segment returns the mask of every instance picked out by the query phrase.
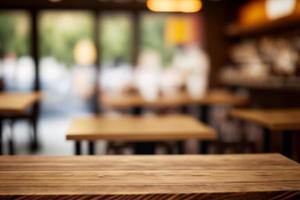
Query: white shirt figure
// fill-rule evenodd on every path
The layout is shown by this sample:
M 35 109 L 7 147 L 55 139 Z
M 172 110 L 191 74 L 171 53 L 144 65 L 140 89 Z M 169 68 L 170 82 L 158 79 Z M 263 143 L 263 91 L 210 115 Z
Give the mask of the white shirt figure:
M 100 84 L 102 88 L 106 93 L 113 94 L 118 94 L 122 92 L 131 87 L 133 83 L 132 82 L 133 73 L 132 66 L 129 65 L 124 63 L 119 63 L 112 66 L 104 66 L 101 72 L 101 76 L 100 78 L 101 84 Z
M 161 59 L 158 53 L 154 51 L 151 51 L 147 50 L 149 51 L 144 51 L 139 58 L 138 64 L 137 68 L 135 72 L 135 85 L 138 89 L 143 98 L 148 101 L 153 101 L 157 99 L 159 95 L 159 86 L 160 80 L 161 66 Z
M 176 55 L 173 61 L 173 66 L 179 69 L 182 73 L 183 78 L 184 78 L 187 91 L 189 95 L 193 98 L 200 98 L 204 96 L 207 90 L 209 78 L 209 70 L 210 64 L 209 59 L 205 52 L 200 48 L 194 45 L 185 48 Z

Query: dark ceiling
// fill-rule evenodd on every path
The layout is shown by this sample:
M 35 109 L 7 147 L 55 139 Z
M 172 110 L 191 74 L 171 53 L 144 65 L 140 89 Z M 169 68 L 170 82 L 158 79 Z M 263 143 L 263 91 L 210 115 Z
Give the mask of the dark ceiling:
M 146 0 L 0 0 L 0 9 L 101 9 L 109 9 L 136 10 L 147 9 L 145 4 Z
M 0 9 L 84 9 L 105 10 L 146 10 L 146 0 L 0 0 Z M 234 2 L 238 4 L 246 0 L 203 0 L 203 3 L 211 3 L 216 4 L 220 3 L 225 4 Z
M 147 0 L 0 0 L 0 10 L 15 9 L 25 9 L 35 11 L 33 10 L 54 9 L 71 9 L 84 10 L 82 9 L 98 11 L 104 10 L 107 11 L 143 11 L 147 10 L 146 3 Z M 238 7 L 242 4 L 249 0 L 202 0 L 204 5 L 202 10 L 199 12 L 207 13 L 211 13 L 210 16 L 213 17 L 218 17 L 218 9 L 221 8 L 229 14 L 231 13 L 234 14 Z

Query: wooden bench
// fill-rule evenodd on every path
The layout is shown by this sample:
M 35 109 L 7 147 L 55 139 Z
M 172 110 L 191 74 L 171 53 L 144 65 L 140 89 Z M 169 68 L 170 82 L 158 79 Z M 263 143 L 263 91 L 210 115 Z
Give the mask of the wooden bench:
M 32 148 L 34 149 L 38 147 L 37 130 L 38 108 L 37 103 L 41 98 L 41 93 L 37 92 L 19 93 L 21 92 L 1 92 L 0 95 L 0 154 L 2 154 L 2 127 L 3 119 L 10 119 L 12 123 L 17 119 L 24 118 L 29 119 L 32 125 L 33 129 L 33 135 Z M 11 138 L 10 145 L 10 153 L 12 154 L 14 153 L 14 149 L 12 143 L 13 140 Z M 31 112 L 28 112 L 29 108 L 32 108 Z
M 85 140 L 90 141 L 90 153 L 93 154 L 94 145 L 93 141 L 97 140 L 118 141 L 142 142 L 165 141 L 174 141 L 192 139 L 196 139 L 209 141 L 218 139 L 214 129 L 213 129 L 199 122 L 191 116 L 181 115 L 172 115 L 168 116 L 153 116 L 139 117 L 135 116 L 111 117 L 90 117 L 74 119 L 66 136 L 67 140 L 75 140 L 75 154 L 81 154 L 81 148 L 80 141 Z M 138 150 L 139 149 L 146 149 L 145 144 L 142 144 L 142 147 L 136 149 L 136 153 L 145 153 Z M 149 153 L 153 153 L 153 147 L 149 147 Z
M 291 156 L 292 140 L 292 132 L 300 130 L 300 108 L 294 108 L 292 109 L 236 109 L 231 111 L 230 115 L 241 120 L 255 123 L 260 125 L 265 128 L 264 134 L 263 139 L 264 137 L 264 152 L 270 152 L 270 134 L 273 133 L 283 132 L 283 151 L 285 156 Z
M 87 156 L 49 157 L 25 156 L 12 157 L 4 156 L 0 157 L 0 199 L 73 199 L 112 199 L 116 200 L 123 199 L 205 199 L 253 199 L 257 200 L 278 199 L 298 199 L 300 192 L 300 165 L 278 154 L 245 154 L 243 155 L 211 155 L 201 156 L 197 155 L 181 156 L 165 156 L 161 155 L 151 156 Z

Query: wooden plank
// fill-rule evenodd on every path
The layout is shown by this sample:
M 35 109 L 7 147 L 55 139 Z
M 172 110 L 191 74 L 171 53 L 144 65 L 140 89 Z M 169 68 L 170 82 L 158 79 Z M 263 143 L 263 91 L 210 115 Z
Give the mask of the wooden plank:
M 24 93 L 19 93 L 5 92 L 1 92 L 0 95 L 0 113 L 5 115 L 8 114 L 24 114 L 25 111 L 36 102 L 41 99 L 42 94 L 38 92 Z
M 157 116 L 135 117 L 131 116 L 113 117 L 94 117 L 80 118 L 73 120 L 73 121 L 67 135 L 67 140 L 117 140 L 140 141 L 172 140 L 199 139 L 214 140 L 218 137 L 213 129 L 199 122 L 190 116 L 180 115 L 173 115 L 171 116 Z
M 151 171 L 164 169 L 165 170 L 202 170 L 206 169 L 219 170 L 241 170 L 245 168 L 253 168 L 259 170 L 268 169 L 271 165 L 273 169 L 281 169 L 285 167 L 294 167 L 299 165 L 296 162 L 289 159 L 278 154 L 240 154 L 235 155 L 202 155 L 200 160 L 198 155 L 178 156 L 159 155 L 151 156 L 151 162 L 149 162 L 149 156 L 116 156 L 118 155 L 110 156 L 71 156 L 67 157 L 41 156 L 43 157 L 35 156 L 0 156 L 0 171 L 108 171 L 117 170 L 134 171 L 137 169 L 140 171 Z M 186 162 L 181 162 L 182 158 Z M 117 161 L 118 165 L 114 165 Z M 223 163 L 231 163 L 229 165 Z
M 91 157 L 87 156 L 77 157 L 32 157 L 28 156 L 10 157 L 0 157 L 0 198 L 13 199 L 36 199 L 40 198 L 47 199 L 133 199 L 209 199 L 213 198 L 222 199 L 289 199 L 300 194 L 300 165 L 277 154 L 258 154 L 256 155 L 217 155 L 201 156 L 197 155 L 185 156 L 107 156 Z M 9 165 L 22 165 L 25 169 L 4 169 Z
M 47 199 L 48 200 L 55 200 L 59 199 L 64 200 L 84 200 L 88 199 L 99 200 L 136 200 L 145 199 L 174 200 L 180 200 L 184 199 L 193 200 L 209 200 L 216 199 L 220 200 L 224 199 L 245 200 L 268 200 L 273 199 L 288 200 L 294 200 L 298 198 L 297 195 L 299 194 L 296 192 L 252 192 L 250 193 L 217 193 L 219 194 L 213 193 L 209 193 L 204 195 L 202 194 L 154 194 L 132 195 L 33 195 L 26 195 L 25 197 L 26 199 L 35 200 Z M 24 196 L 20 195 L 10 195 L 8 196 L 3 196 L 3 199 L 10 200 L 24 200 Z
M 196 105 L 229 105 L 238 106 L 245 105 L 250 102 L 247 98 L 240 96 L 234 94 L 228 91 L 224 90 L 216 90 L 216 89 L 208 92 L 203 98 L 195 99 L 191 97 L 186 93 L 179 93 L 176 95 L 168 97 L 164 96 L 159 97 L 156 101 L 148 101 L 143 98 L 138 94 L 129 94 L 107 95 L 103 94 L 101 99 L 102 105 L 108 108 L 121 109 L 130 108 L 138 106 L 145 107 L 157 108 L 164 107 L 176 107 L 195 104 Z
M 231 116 L 247 121 L 250 121 L 256 123 L 265 127 L 273 131 L 287 131 L 300 130 L 300 109 L 298 108 L 294 108 L 292 109 L 236 109 L 231 112 Z

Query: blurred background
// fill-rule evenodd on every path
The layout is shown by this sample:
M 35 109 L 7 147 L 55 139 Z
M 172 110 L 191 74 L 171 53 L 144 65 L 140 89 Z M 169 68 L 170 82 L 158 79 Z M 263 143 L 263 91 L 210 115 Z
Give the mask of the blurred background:
M 223 87 L 249 96 L 257 107 L 300 106 L 300 0 L 218 0 L 186 1 L 178 6 L 171 6 L 176 0 L 165 3 L 153 0 L 91 0 L 87 1 L 77 0 L 28 0 L 24 1 L 12 0 L 0 0 L 0 87 L 6 91 L 42 91 L 43 97 L 40 106 L 39 129 L 43 146 L 39 154 L 72 154 L 72 143 L 64 141 L 71 117 L 82 115 L 91 115 L 97 113 L 118 114 L 127 110 L 113 110 L 102 104 L 103 97 L 124 94 L 138 93 L 149 102 L 161 96 L 171 96 L 183 91 L 196 98 L 203 96 L 209 87 Z M 19 153 L 28 153 L 26 148 L 29 138 L 21 132 L 28 127 L 25 121 L 16 125 L 17 136 L 16 142 L 19 146 Z M 223 109 L 211 113 L 218 121 Z

